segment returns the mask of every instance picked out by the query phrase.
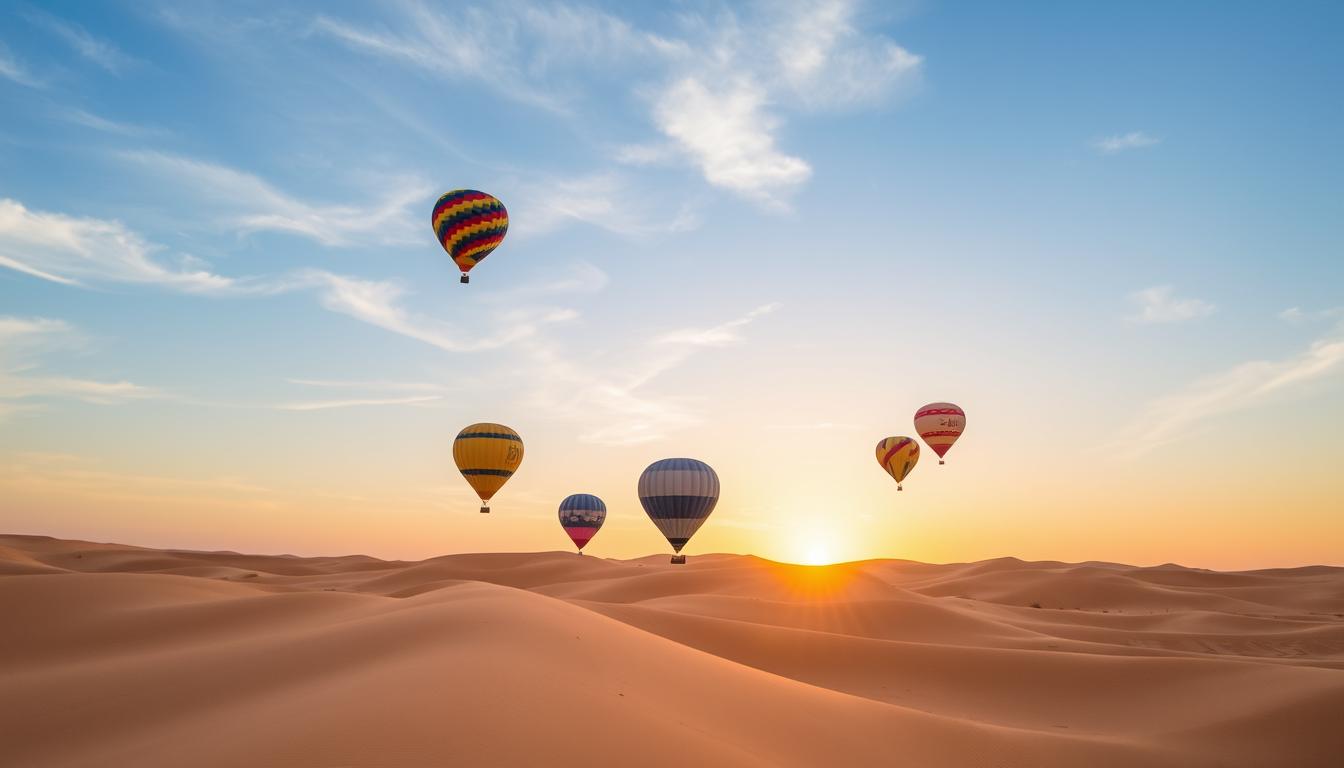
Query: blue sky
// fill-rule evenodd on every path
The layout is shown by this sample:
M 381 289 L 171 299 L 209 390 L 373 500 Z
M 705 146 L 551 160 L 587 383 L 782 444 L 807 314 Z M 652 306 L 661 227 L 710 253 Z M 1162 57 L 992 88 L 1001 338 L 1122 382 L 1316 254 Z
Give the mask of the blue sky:
M 9 4 L 0 14 L 0 434 L 17 529 L 164 543 L 419 555 L 447 548 L 546 548 L 550 531 L 451 522 L 465 489 L 445 462 L 451 435 L 470 421 L 502 420 L 523 432 L 535 473 L 513 484 L 520 520 L 544 519 L 563 495 L 601 485 L 610 504 L 648 461 L 667 455 L 701 455 L 725 475 L 725 501 L 705 546 L 795 557 L 818 504 L 841 507 L 836 556 L 972 557 L 994 554 L 1020 515 L 1068 535 L 1056 550 L 1027 537 L 1041 556 L 1174 559 L 1147 528 L 1180 508 L 1206 524 L 1233 509 L 1237 534 L 1200 556 L 1233 565 L 1325 556 L 1344 541 L 1344 528 L 1320 526 L 1340 495 L 1344 294 L 1341 10 L 1329 2 L 1276 8 L 1247 3 L 1009 6 L 997 3 L 837 3 L 691 4 L 633 10 L 620 4 Z M 890 524 L 871 508 L 890 491 L 867 455 L 879 437 L 907 432 L 914 407 L 942 398 L 962 403 L 970 417 L 959 485 L 942 477 Z M 507 242 L 461 286 L 427 226 L 433 199 L 455 187 L 483 188 L 504 199 L 513 220 Z M 330 504 L 350 504 L 349 522 L 323 538 L 267 520 L 313 520 Z M 371 540 L 358 524 L 360 504 L 405 530 L 432 524 L 433 533 Z M 1098 520 L 1079 520 L 1077 504 L 1106 498 L 1105 543 L 1087 546 Z M 635 522 L 608 554 L 631 555 L 658 547 Z M 1243 482 L 1260 494 L 1225 496 Z

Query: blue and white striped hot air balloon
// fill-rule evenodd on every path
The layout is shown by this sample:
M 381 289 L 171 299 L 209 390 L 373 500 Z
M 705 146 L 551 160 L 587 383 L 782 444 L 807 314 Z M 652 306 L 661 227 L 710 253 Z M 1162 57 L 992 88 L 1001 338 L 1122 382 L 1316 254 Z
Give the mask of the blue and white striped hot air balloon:
M 720 493 L 719 477 L 710 466 L 698 460 L 686 458 L 670 458 L 654 462 L 641 474 L 638 485 L 638 494 L 646 513 L 679 555 L 673 557 L 672 563 L 685 563 L 685 557 L 680 554 L 681 550 L 714 509 Z

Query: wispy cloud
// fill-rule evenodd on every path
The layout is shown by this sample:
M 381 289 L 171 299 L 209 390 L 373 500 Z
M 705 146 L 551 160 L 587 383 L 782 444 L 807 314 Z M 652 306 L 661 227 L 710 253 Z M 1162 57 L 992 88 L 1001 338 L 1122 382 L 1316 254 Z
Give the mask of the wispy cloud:
M 303 411 L 311 411 L 373 406 L 401 406 L 422 404 L 442 400 L 442 395 L 427 395 L 395 398 L 374 398 L 330 400 L 299 402 L 283 404 L 276 406 L 276 410 Z
M 573 320 L 578 315 L 573 309 L 546 307 L 518 307 L 503 311 L 496 316 L 496 326 L 490 333 L 472 334 L 463 328 L 439 319 L 412 313 L 404 305 L 405 288 L 396 282 L 363 279 L 311 269 L 299 274 L 302 281 L 319 289 L 319 301 L 329 310 L 349 316 L 392 332 L 418 340 L 450 352 L 476 351 L 501 347 L 532 337 L 544 326 Z
M 788 193 L 811 178 L 811 164 L 779 144 L 784 109 L 815 111 L 876 104 L 919 79 L 924 60 L 888 39 L 865 31 L 871 26 L 858 21 L 860 3 L 849 0 L 826 0 L 818 3 L 793 2 L 758 5 L 740 13 L 726 8 L 711 16 L 688 13 L 678 17 L 679 36 L 655 34 L 602 11 L 584 6 L 521 4 L 458 8 L 446 14 L 417 1 L 406 5 L 388 24 L 374 27 L 322 15 L 313 22 L 312 31 L 360 51 L 404 64 L 443 79 L 481 82 L 505 98 L 568 115 L 584 95 L 570 74 L 581 71 L 606 84 L 611 71 L 624 73 L 624 86 L 648 103 L 650 120 L 663 142 L 628 144 L 615 151 L 613 161 L 630 166 L 690 162 L 710 184 L 773 208 L 781 208 Z
M 700 420 L 693 407 L 694 399 L 678 395 L 661 395 L 647 391 L 657 378 L 682 365 L 702 349 L 742 343 L 742 328 L 778 307 L 777 303 L 761 306 L 729 321 L 705 328 L 688 328 L 659 335 L 622 358 L 623 363 L 614 367 L 565 355 L 550 344 L 530 343 L 524 346 L 530 352 L 537 385 L 528 398 L 529 405 L 550 416 L 581 420 L 580 441 L 603 445 L 631 445 L 660 439 L 671 432 L 695 424 Z
M 692 26 L 702 34 L 690 47 L 709 53 L 677 60 L 653 103 L 652 116 L 657 128 L 698 167 L 707 182 L 773 208 L 783 207 L 783 196 L 809 179 L 813 170 L 807 161 L 778 147 L 779 111 L 791 106 L 813 111 L 881 102 L 902 86 L 918 82 L 923 60 L 885 37 L 864 33 L 855 21 L 860 5 L 849 0 L 825 0 L 816 3 L 794 2 L 762 6 L 744 22 L 731 12 L 712 20 L 697 19 Z
M 1134 322 L 1154 324 L 1175 323 L 1206 317 L 1214 312 L 1216 308 L 1212 303 L 1196 298 L 1182 298 L 1174 296 L 1174 287 L 1167 284 L 1148 288 L 1133 293 L 1128 297 L 1137 310 L 1128 318 Z
M 115 121 L 100 116 L 82 109 L 70 108 L 59 112 L 58 116 L 68 122 L 98 131 L 122 136 L 133 137 L 160 135 L 166 133 L 161 129 Z
M 187 260 L 176 270 L 152 258 L 158 249 L 119 222 L 93 218 L 72 217 L 57 213 L 34 211 L 13 200 L 0 198 L 0 265 L 39 278 L 67 285 L 79 284 L 83 281 L 159 284 L 190 292 L 209 293 L 243 289 L 243 285 L 235 280 L 218 275 L 200 267 L 198 262 Z
M 784 11 L 767 36 L 774 67 L 791 90 L 793 98 L 811 109 L 874 103 L 886 98 L 892 90 L 916 84 L 924 59 L 885 38 L 864 33 L 856 19 L 861 4 L 849 0 L 826 0 L 807 2 L 800 1 L 781 5 Z
M 211 203 L 220 216 L 220 223 L 243 233 L 270 230 L 300 235 L 330 246 L 343 246 L 364 243 L 395 243 L 416 242 L 424 225 L 419 209 L 431 195 L 433 188 L 425 179 L 409 176 L 386 179 L 381 199 L 364 205 L 311 203 L 286 194 L 258 176 L 221 165 L 154 151 L 130 151 L 119 154 L 122 158 L 176 185 L 183 193 Z
M 11 81 L 20 85 L 33 88 L 41 88 L 45 85 L 27 69 L 4 45 L 0 42 L 0 77 Z
M 572 178 L 533 178 L 521 183 L 509 203 L 511 214 L 510 237 L 524 238 L 553 231 L 568 223 L 580 222 L 619 234 L 637 236 L 692 230 L 698 223 L 692 210 L 685 206 L 672 217 L 661 217 L 641 204 L 638 197 L 618 175 L 610 173 L 596 173 Z
M 1092 142 L 1092 147 L 1105 154 L 1114 154 L 1129 150 L 1149 147 L 1159 144 L 1161 139 L 1140 131 L 1136 131 L 1127 133 L 1109 136 L 1097 139 Z
M 814 422 L 787 424 L 777 424 L 767 425 L 768 429 L 783 431 L 797 431 L 801 432 L 824 431 L 843 431 L 859 429 L 861 425 L 846 422 L 818 421 Z
M 1118 450 L 1136 456 L 1175 439 L 1193 425 L 1219 415 L 1255 407 L 1287 394 L 1313 381 L 1323 379 L 1344 369 L 1344 329 L 1336 328 L 1334 332 L 1313 342 L 1304 352 L 1282 360 L 1257 360 L 1241 363 L 1225 371 L 1200 379 L 1179 392 L 1159 398 L 1148 405 L 1139 419 L 1127 429 L 1118 443 Z
M 577 318 L 575 309 L 514 301 L 507 307 L 485 315 L 487 328 L 467 327 L 410 311 L 404 304 L 408 291 L 400 282 L 349 276 L 314 268 L 261 277 L 233 278 L 212 273 L 190 258 L 181 258 L 182 268 L 174 271 L 151 257 L 159 249 L 119 222 L 31 211 L 14 200 L 0 199 L 0 265 L 38 278 L 72 286 L 108 282 L 151 284 L 181 292 L 219 295 L 274 294 L 298 291 L 314 292 L 324 308 L 452 352 L 469 352 L 503 347 L 535 336 L 541 328 Z M 571 272 L 544 283 L 521 287 L 515 298 L 535 298 L 599 290 L 606 284 L 606 275 L 590 265 L 580 265 Z
M 31 10 L 24 13 L 29 21 L 50 31 L 60 38 L 81 56 L 114 75 L 119 75 L 125 70 L 139 61 L 124 53 L 115 45 L 109 41 L 96 37 L 80 26 L 47 13 Z
M 126 381 L 106 381 L 43 373 L 38 361 L 44 351 L 71 342 L 75 332 L 71 326 L 60 320 L 38 317 L 0 316 L 0 416 L 37 407 L 30 402 L 51 399 L 69 399 L 98 404 L 113 404 L 162 396 L 160 391 Z
M 774 132 L 779 121 L 765 111 L 766 94 L 763 88 L 746 77 L 710 86 L 695 77 L 685 77 L 674 83 L 661 94 L 655 106 L 654 115 L 657 127 L 691 157 L 709 183 L 764 202 L 772 202 L 779 191 L 799 185 L 811 177 L 811 167 L 806 161 L 779 151 L 775 144 Z
M 627 22 L 593 8 L 562 5 L 497 4 L 488 7 L 470 6 L 441 13 L 423 2 L 405 3 L 394 30 L 368 27 L 321 15 L 312 24 L 312 30 L 356 50 L 394 60 L 445 80 L 477 82 L 491 87 L 507 99 L 562 113 L 570 110 L 570 100 L 553 76 L 571 66 L 610 63 L 635 54 L 652 54 L 677 48 L 675 43 L 633 29 Z
M 374 391 L 445 392 L 449 389 L 447 385 L 429 382 L 376 380 L 367 381 L 351 380 L 321 380 L 292 378 L 285 381 L 292 384 L 324 389 L 338 389 Z
M 717 347 L 733 345 L 742 342 L 741 329 L 755 319 L 779 309 L 780 303 L 772 303 L 755 308 L 742 316 L 710 328 L 689 328 L 673 331 L 659 337 L 655 343 L 666 345 L 682 345 L 690 347 Z

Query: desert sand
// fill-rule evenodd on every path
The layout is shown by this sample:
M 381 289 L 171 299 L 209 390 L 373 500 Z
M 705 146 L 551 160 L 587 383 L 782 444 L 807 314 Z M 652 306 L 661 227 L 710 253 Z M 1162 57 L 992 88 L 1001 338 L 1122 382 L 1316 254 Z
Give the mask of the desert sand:
M 692 556 L 686 566 L 669 566 L 666 555 L 623 561 L 560 552 L 452 555 L 419 562 L 390 562 L 362 556 L 319 558 L 169 551 L 28 536 L 0 536 L 0 763 L 9 766 L 683 766 L 1344 766 L 1344 568 L 1312 567 L 1230 573 L 1181 567 L 998 560 L 940 566 L 892 559 L 808 568 L 735 555 Z

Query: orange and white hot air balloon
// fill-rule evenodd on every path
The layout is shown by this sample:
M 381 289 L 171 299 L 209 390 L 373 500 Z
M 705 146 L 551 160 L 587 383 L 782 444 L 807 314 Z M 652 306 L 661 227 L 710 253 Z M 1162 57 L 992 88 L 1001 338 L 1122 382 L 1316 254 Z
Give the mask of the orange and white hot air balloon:
M 940 457 L 939 464 L 944 464 L 943 458 L 965 429 L 966 416 L 963 410 L 955 404 L 944 402 L 934 402 L 917 409 L 914 419 L 914 425 L 918 436 Z

